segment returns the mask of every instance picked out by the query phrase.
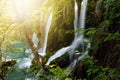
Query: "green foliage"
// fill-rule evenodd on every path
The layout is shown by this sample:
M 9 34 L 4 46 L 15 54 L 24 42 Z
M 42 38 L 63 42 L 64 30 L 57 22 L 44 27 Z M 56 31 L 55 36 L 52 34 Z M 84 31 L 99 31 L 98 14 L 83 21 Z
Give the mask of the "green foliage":
M 97 80 L 108 80 L 112 79 L 113 80 L 119 80 L 120 78 L 120 76 L 116 69 L 107 67 L 104 67 L 96 64 L 97 62 L 98 61 L 93 61 L 93 57 L 92 57 L 88 55 L 85 57 L 84 58 L 82 61 L 87 67 L 87 74 L 86 79 Z
M 35 74 L 39 73 L 37 72 L 41 69 L 41 65 L 40 67 L 39 62 L 37 62 L 35 58 L 32 60 L 32 64 L 30 68 L 30 72 Z
M 97 28 L 88 28 L 87 30 L 86 28 L 86 33 L 87 31 L 86 35 L 90 35 L 88 36 L 93 35 L 97 32 Z
M 14 60 L 10 61 L 4 61 L 0 62 L 0 80 L 2 79 L 6 79 L 7 74 L 16 63 L 16 61 Z
M 103 2 L 101 8 L 102 6 L 102 11 L 101 9 L 102 15 L 101 21 L 96 27 L 98 28 L 90 28 L 86 29 L 85 33 L 90 37 L 90 41 L 92 44 L 91 50 L 92 48 L 93 50 L 94 51 L 90 54 L 94 53 L 96 56 L 103 54 L 102 56 L 107 55 L 108 56 L 112 55 L 112 53 L 105 53 L 105 55 L 104 52 L 105 51 L 102 51 L 99 54 L 95 52 L 99 52 L 97 51 L 102 50 L 105 50 L 101 48 L 104 48 L 102 47 L 105 43 L 108 44 L 115 46 L 110 51 L 114 50 L 114 51 L 116 50 L 115 54 L 117 52 L 119 52 L 120 48 L 119 41 L 120 43 L 120 35 L 119 31 L 120 33 L 119 22 L 120 14 L 119 10 L 120 4 L 119 6 L 120 2 L 120 1 L 116 0 L 100 0 Z M 119 80 L 120 78 L 119 73 L 120 72 L 116 70 L 116 69 L 108 67 L 104 67 L 100 65 L 98 65 L 96 60 L 93 59 L 93 57 L 87 56 L 83 59 L 84 64 L 87 65 L 87 79 L 90 80 L 88 79 L 95 80 Z M 108 51 L 106 51 L 105 52 L 109 52 L 109 50 L 110 49 L 111 49 L 111 47 L 109 48 L 109 45 L 108 48 L 106 50 L 108 49 Z M 98 60 L 103 60 L 99 58 L 98 58 Z M 112 63 L 112 64 L 116 65 L 113 63 Z
M 111 20 L 115 19 L 116 18 L 120 17 L 120 15 L 119 11 L 116 11 L 119 9 L 120 5 L 119 6 L 120 2 L 120 1 L 116 0 L 108 0 L 104 1 L 104 7 L 106 10 L 104 13 L 106 17 L 107 18 Z
M 19 52 L 19 53 L 23 51 L 22 48 L 15 48 L 14 45 L 18 44 L 16 43 L 21 43 L 21 39 L 23 38 L 22 32 L 20 32 L 19 27 L 19 25 L 18 24 L 13 22 L 11 18 L 6 15 L 0 15 L 0 55 L 3 55 L 1 56 L 5 58 L 9 53 L 16 52 L 16 53 Z
M 105 37 L 104 41 L 120 41 L 120 33 L 118 32 L 117 32 L 113 34 L 110 33 L 106 36 L 108 37 Z
M 89 28 L 85 30 L 85 35 L 89 36 L 90 42 L 94 41 L 93 40 L 94 35 L 98 33 L 98 29 L 96 28 Z
M 54 80 L 62 80 L 66 78 L 66 74 L 70 71 L 70 68 L 65 69 L 61 69 L 59 66 L 55 67 L 52 67 L 51 69 L 51 65 L 48 69 L 47 67 L 44 71 L 42 68 L 41 69 L 39 63 L 38 65 L 36 61 L 34 64 L 35 65 L 32 65 L 29 71 L 30 71 L 30 73 L 34 79 L 39 80 L 39 79 L 42 80 L 49 80 L 47 79 Z
M 112 23 L 112 21 L 110 20 L 104 20 L 104 22 L 103 20 L 99 26 L 99 28 L 89 28 L 85 30 L 85 35 L 89 36 L 89 39 L 91 43 L 93 43 L 94 46 L 90 49 L 92 49 L 93 48 L 95 52 L 97 49 L 98 49 L 101 44 L 105 42 L 109 42 L 118 41 L 119 43 L 120 39 L 120 35 L 119 31 L 116 31 L 116 32 L 112 30 L 113 31 L 110 31 Z
M 55 67 L 57 68 L 50 69 L 50 73 L 51 71 L 57 79 L 57 80 L 61 80 L 65 79 L 66 75 L 69 73 L 70 69 L 71 68 L 63 69 L 59 68 L 61 67 Z

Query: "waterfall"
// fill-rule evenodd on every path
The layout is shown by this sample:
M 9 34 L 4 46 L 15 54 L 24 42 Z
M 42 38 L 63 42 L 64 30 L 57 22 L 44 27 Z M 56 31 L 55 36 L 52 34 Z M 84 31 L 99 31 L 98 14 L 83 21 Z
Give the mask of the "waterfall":
M 85 27 L 85 21 L 86 11 L 88 0 L 83 0 L 81 4 L 81 6 L 80 16 L 79 20 L 80 18 L 79 23 L 79 27 L 84 29 Z
M 61 56 L 68 51 L 70 47 L 68 46 L 69 47 L 65 47 L 59 50 L 54 54 L 56 55 L 51 56 L 47 62 L 46 65 L 49 65 L 51 61 Z
M 74 10 L 75 14 L 74 17 L 75 15 L 74 20 L 74 29 L 75 31 L 81 29 L 83 30 L 85 27 L 85 22 L 86 12 L 87 4 L 88 0 L 83 0 L 81 3 L 81 5 L 80 16 L 78 20 L 78 5 L 76 1 L 77 0 L 74 1 L 75 5 L 74 3 L 74 8 L 75 12 Z M 84 35 L 77 32 L 75 32 L 75 36 L 74 40 L 71 45 L 71 47 L 73 50 L 74 51 L 78 46 L 79 48 L 79 46 L 81 43 L 83 48 L 84 46 L 83 44 L 84 40 L 83 35 L 84 37 Z M 81 50 L 84 52 L 84 49 Z M 77 21 L 79 20 L 79 22 Z
M 77 31 L 78 23 L 78 5 L 76 1 L 77 0 L 75 0 L 74 9 L 74 17 L 75 15 L 74 23 L 74 31 Z M 75 33 L 75 40 L 77 37 L 78 36 L 76 32 Z
M 46 55 L 46 50 L 48 37 L 49 30 L 52 22 L 52 13 L 51 13 L 48 18 L 47 23 L 45 29 L 46 27 L 45 31 L 45 35 L 43 47 L 38 50 L 39 54 L 39 55 L 44 56 Z
M 88 53 L 87 48 L 91 47 L 90 46 L 89 41 L 85 39 L 84 40 L 84 35 L 77 32 L 75 35 L 76 37 L 74 39 L 73 43 L 71 45 L 71 51 L 69 52 L 70 54 L 70 58 L 71 62 L 70 66 L 71 64 L 71 68 L 74 68 L 77 62 L 79 61 Z M 77 18 L 79 17 L 77 16 L 76 18 L 76 13 L 77 15 L 76 11 L 77 13 L 78 12 L 76 8 L 75 8 L 75 18 L 74 21 L 76 20 L 78 20 L 75 22 L 74 23 L 75 30 L 76 29 L 80 29 L 84 30 L 85 26 L 85 22 L 86 12 L 87 4 L 88 0 L 83 0 L 81 3 L 81 8 L 80 12 L 79 23 L 77 21 L 79 20 Z M 79 54 L 83 54 L 81 55 L 82 56 L 78 55 L 78 52 L 76 55 L 75 51 L 79 48 Z M 88 43 L 86 49 L 84 44 L 84 43 L 86 43 L 84 42 Z M 74 59 L 73 60 L 74 56 L 80 56 L 78 58 Z M 75 1 L 75 7 L 77 6 L 77 4 L 76 0 Z M 75 25 L 78 25 L 76 28 Z
M 51 24 L 52 20 L 52 13 L 51 13 L 48 18 L 47 25 L 46 24 L 46 29 L 45 33 L 46 32 L 45 34 L 45 38 L 44 41 L 45 39 L 43 49 L 43 54 L 46 55 L 46 51 L 47 43 L 48 35 Z
M 70 65 L 72 66 L 70 67 L 74 67 L 76 65 L 77 61 L 79 61 L 89 52 L 87 50 L 90 46 L 89 41 L 83 38 L 84 35 L 83 34 L 75 33 L 75 36 L 73 41 L 71 45 L 67 47 L 62 48 L 55 53 L 54 55 L 49 58 L 46 64 L 47 65 L 49 65 L 51 61 L 61 56 L 67 52 L 68 52 L 69 55 L 71 60 L 73 60 Z M 75 15 L 74 22 L 74 29 L 75 31 L 79 29 L 84 29 L 85 25 L 85 20 L 86 12 L 87 4 L 88 0 L 83 0 L 81 4 L 81 8 L 80 15 L 79 20 L 78 18 L 78 5 L 76 1 L 77 0 L 75 0 L 74 9 L 75 13 L 74 17 Z M 75 53 L 75 49 L 76 51 L 79 47 L 83 49 L 80 49 L 80 53 L 85 53 L 77 58 L 78 59 L 73 59 L 73 56 L 78 54 Z M 84 42 L 88 43 L 87 47 L 85 48 L 87 49 L 84 49 L 85 45 L 84 46 Z M 78 24 L 78 19 L 79 21 L 79 22 Z

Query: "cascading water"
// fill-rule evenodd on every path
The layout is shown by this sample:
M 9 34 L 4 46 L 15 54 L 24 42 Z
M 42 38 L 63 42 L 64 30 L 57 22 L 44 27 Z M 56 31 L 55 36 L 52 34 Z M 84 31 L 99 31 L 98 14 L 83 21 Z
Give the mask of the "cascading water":
M 74 9 L 74 15 L 75 13 L 74 17 L 75 15 L 74 24 L 74 31 L 78 30 L 77 29 L 78 23 L 78 5 L 76 1 L 77 0 L 75 0 Z M 74 35 L 75 35 L 75 38 L 73 39 L 76 39 L 78 35 L 77 35 L 76 31 Z
M 56 55 L 51 56 L 46 64 L 47 65 L 49 65 L 51 61 L 61 56 L 68 51 L 70 47 L 68 46 L 69 47 L 65 47 L 59 50 L 54 54 Z
M 45 29 L 46 27 L 45 32 L 45 36 L 44 40 L 43 47 L 38 50 L 38 54 L 42 56 L 45 56 L 46 54 L 47 41 L 48 37 L 49 30 L 51 25 L 52 19 L 52 13 L 51 13 L 48 18 L 47 23 Z M 35 33 L 34 32 L 32 39 L 32 41 L 35 47 L 38 45 L 38 38 L 37 38 Z
M 57 51 L 54 55 L 49 58 L 46 64 L 47 65 L 49 65 L 51 61 L 61 56 L 67 52 L 69 53 L 70 57 L 71 60 L 74 60 L 70 62 L 72 63 L 71 64 L 72 66 L 70 67 L 74 67 L 76 65 L 77 61 L 81 60 L 84 56 L 88 53 L 87 50 L 90 46 L 89 41 L 84 39 L 83 36 L 83 34 L 75 33 L 75 37 L 74 40 L 70 46 L 66 47 L 63 48 Z M 80 28 L 80 29 L 84 29 L 85 25 L 85 17 L 87 4 L 88 0 L 83 0 L 81 4 L 80 18 L 78 19 L 78 10 L 78 6 L 76 0 L 75 1 L 75 6 L 74 4 L 75 14 L 74 25 L 74 29 L 75 31 Z M 76 51 L 78 47 L 79 48 L 80 47 L 83 49 L 80 49 L 80 52 L 85 53 L 76 59 L 73 59 L 72 55 L 73 57 L 75 54 L 75 49 Z M 85 48 L 87 49 L 84 49 L 85 45 L 84 47 L 84 42 L 88 43 L 87 47 Z M 79 24 L 78 21 L 78 20 L 79 20 Z
M 79 22 L 79 26 L 82 30 L 83 29 L 85 28 L 85 24 L 86 12 L 88 1 L 89 0 L 83 0 L 81 4 L 80 18 L 78 19 L 80 19 Z M 84 53 L 84 55 L 79 57 L 78 60 L 79 60 L 83 57 L 88 53 L 88 50 L 86 50 L 85 51 L 84 46 L 82 46 L 82 50 Z M 90 44 L 89 40 L 85 39 L 83 39 L 84 37 L 84 35 L 81 35 L 81 37 L 84 41 L 85 42 L 89 43 L 87 44 L 87 48 L 91 47 L 90 46 Z
M 90 47 L 89 41 L 85 39 L 84 39 L 84 35 L 83 34 L 76 33 L 77 37 L 76 36 L 71 46 L 72 49 L 70 53 L 71 56 L 70 57 L 72 59 L 72 56 L 75 55 L 75 52 L 74 51 L 78 48 L 80 49 L 80 53 L 85 53 L 73 61 L 71 61 L 72 62 L 71 65 L 73 67 L 76 65 L 77 61 L 80 61 L 88 53 L 87 50 L 85 49 L 85 45 L 84 44 L 86 42 L 88 43 L 87 48 Z M 81 29 L 84 30 L 85 27 L 86 8 L 87 8 L 87 3 L 88 3 L 88 0 L 84 0 L 81 2 L 81 11 L 80 11 L 79 23 L 75 22 L 76 24 L 75 25 L 78 25 L 77 29 Z M 75 0 L 75 4 L 77 4 L 76 0 Z M 75 20 L 77 20 L 76 18 L 78 18 L 78 17 L 75 17 Z M 77 10 L 76 12 L 78 12 Z M 75 6 L 76 7 L 76 5 Z M 77 16 L 75 15 L 75 16 Z
M 43 48 L 42 52 L 40 52 L 38 53 L 42 56 L 45 56 L 46 54 L 47 41 L 48 37 L 49 30 L 51 25 L 52 19 L 52 13 L 51 13 L 48 18 L 47 25 L 46 26 L 45 37 L 44 41 Z
M 86 11 L 88 0 L 83 0 L 81 4 L 81 6 L 80 16 L 79 20 L 80 18 L 79 23 L 80 28 L 83 28 L 84 30 L 85 26 L 85 17 L 86 19 L 85 15 L 86 17 Z

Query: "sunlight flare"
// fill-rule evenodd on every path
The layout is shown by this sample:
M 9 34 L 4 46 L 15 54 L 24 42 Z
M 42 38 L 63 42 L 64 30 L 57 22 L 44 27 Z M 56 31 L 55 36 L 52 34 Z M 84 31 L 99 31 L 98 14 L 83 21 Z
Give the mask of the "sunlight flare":
M 34 0 L 8 0 L 5 12 L 7 15 L 14 19 L 18 19 L 16 20 L 21 19 L 23 20 L 30 16 L 34 9 L 35 9 L 35 5 L 36 5 Z

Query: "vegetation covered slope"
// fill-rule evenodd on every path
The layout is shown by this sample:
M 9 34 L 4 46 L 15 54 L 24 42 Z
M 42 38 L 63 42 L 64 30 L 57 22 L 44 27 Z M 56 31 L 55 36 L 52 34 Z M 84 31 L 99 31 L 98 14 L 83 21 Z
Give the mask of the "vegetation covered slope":
M 37 80 L 41 79 L 46 80 L 52 79 L 55 80 L 57 79 L 62 80 L 66 79 L 71 80 L 79 79 L 92 80 L 119 80 L 120 78 L 119 73 L 120 75 L 120 4 L 119 6 L 120 2 L 119 0 L 89 0 L 87 8 L 86 25 L 86 29 L 82 32 L 84 32 L 85 37 L 89 38 L 91 44 L 91 48 L 89 49 L 89 53 L 83 60 L 78 63 L 73 71 L 70 71 L 70 68 L 65 69 L 61 68 L 61 66 L 54 64 L 49 66 L 45 66 L 45 63 L 50 56 L 59 49 L 65 46 L 68 46 L 73 41 L 74 27 L 73 21 L 74 17 L 74 1 L 72 0 L 48 0 L 44 3 L 46 4 L 38 5 L 36 8 L 32 13 L 29 18 L 25 19 L 26 20 L 21 19 L 16 21 L 12 20 L 8 15 L 4 14 L 5 4 L 6 1 L 1 0 L 0 3 L 0 60 L 1 58 L 0 67 L 0 78 L 3 80 L 8 79 L 6 80 L 10 80 L 11 74 L 12 74 L 14 78 L 12 79 L 16 79 L 17 73 L 20 73 L 22 70 L 25 76 L 20 76 L 18 80 L 26 79 L 24 78 L 27 76 L 33 78 Z M 35 57 L 32 62 L 34 64 L 29 68 L 31 69 L 25 69 L 21 70 L 17 69 L 11 69 L 11 67 L 16 63 L 11 61 L 9 65 L 7 61 L 2 61 L 2 58 L 7 57 L 7 56 L 10 52 L 15 53 L 14 55 L 20 54 L 24 54 L 25 52 L 26 46 L 28 49 L 28 44 L 31 49 Z M 37 50 L 42 46 L 44 35 L 44 27 L 46 23 L 45 22 L 50 12 L 49 10 L 52 10 L 53 14 L 53 18 L 52 23 L 50 30 L 48 39 L 47 54 L 44 58 L 41 56 L 39 56 Z M 35 32 L 39 40 L 39 44 L 38 48 L 34 48 L 31 38 L 34 32 Z M 19 48 L 13 47 L 18 44 L 22 44 L 23 41 L 25 43 L 24 48 Z M 81 0 L 76 0 L 78 4 L 79 8 L 79 12 L 80 10 L 81 4 Z M 41 17 L 41 16 L 44 12 L 45 15 Z M 61 63 L 62 65 L 66 65 L 67 64 Z M 38 0 L 38 4 L 40 3 Z M 4 73 L 8 72 L 8 74 Z

